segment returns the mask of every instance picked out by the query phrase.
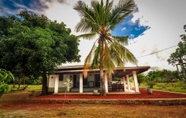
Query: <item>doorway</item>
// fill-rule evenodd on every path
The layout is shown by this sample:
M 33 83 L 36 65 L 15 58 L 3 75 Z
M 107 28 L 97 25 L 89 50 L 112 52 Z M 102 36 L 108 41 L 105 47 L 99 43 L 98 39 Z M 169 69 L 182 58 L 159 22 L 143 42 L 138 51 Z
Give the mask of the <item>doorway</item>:
M 95 74 L 95 87 L 100 87 L 100 74 Z

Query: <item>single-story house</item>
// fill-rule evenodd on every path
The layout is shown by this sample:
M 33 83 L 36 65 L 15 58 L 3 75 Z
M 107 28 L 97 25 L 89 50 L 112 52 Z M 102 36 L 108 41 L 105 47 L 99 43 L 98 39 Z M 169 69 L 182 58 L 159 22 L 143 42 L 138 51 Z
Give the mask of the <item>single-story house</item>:
M 71 80 L 71 91 L 79 91 L 77 92 L 82 93 L 88 91 L 94 92 L 92 91 L 94 90 L 98 90 L 99 92 L 100 86 L 100 73 L 99 75 L 100 70 L 98 69 L 93 69 L 88 71 L 88 76 L 85 78 L 83 75 L 83 65 L 77 65 L 75 66 L 61 66 L 56 70 L 54 74 L 49 74 L 48 84 L 48 88 L 49 92 L 52 92 L 57 93 L 66 91 L 66 85 L 63 83 L 65 83 L 67 78 Z M 137 75 L 146 71 L 151 67 L 149 66 L 139 66 L 137 67 L 125 67 L 125 70 L 122 69 L 124 68 L 117 68 L 114 70 L 114 74 L 110 78 L 105 75 L 104 77 L 105 83 L 105 87 L 106 93 L 113 91 L 123 91 L 128 92 L 132 91 L 131 82 L 130 84 L 129 77 L 133 77 L 134 81 L 133 85 L 134 85 L 133 93 L 134 92 L 139 93 L 139 89 Z M 114 78 L 120 78 L 122 82 L 123 83 L 115 84 L 113 82 Z

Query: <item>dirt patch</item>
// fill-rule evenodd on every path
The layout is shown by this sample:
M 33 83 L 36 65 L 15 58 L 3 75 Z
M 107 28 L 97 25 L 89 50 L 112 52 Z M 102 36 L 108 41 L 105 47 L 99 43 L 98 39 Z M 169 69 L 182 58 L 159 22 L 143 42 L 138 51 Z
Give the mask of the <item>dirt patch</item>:
M 43 117 L 56 118 L 67 118 L 74 117 L 78 118 L 87 117 L 91 118 L 102 117 L 109 118 L 132 117 L 142 117 L 147 118 L 152 117 L 165 118 L 163 117 L 175 118 L 179 118 L 186 117 L 185 110 L 186 112 L 186 106 L 184 105 L 159 106 L 157 105 L 122 105 L 116 104 L 118 105 L 108 104 L 54 104 L 46 103 L 48 104 L 38 103 L 30 103 L 26 102 L 29 100 L 36 99 L 63 99 L 64 95 L 58 95 L 38 96 L 41 92 L 37 92 L 33 94 L 31 92 L 23 91 L 21 92 L 15 92 L 3 95 L 3 96 L 0 100 L 0 117 L 16 117 L 39 118 Z M 141 93 L 142 94 L 137 94 L 133 95 L 129 94 L 123 94 L 121 95 L 117 94 L 104 96 L 86 95 L 68 95 L 64 98 L 67 99 L 90 99 L 94 100 L 101 99 L 142 99 L 146 98 L 150 99 L 157 98 L 168 98 L 166 99 L 175 98 L 186 98 L 186 94 L 179 94 L 156 91 L 155 92 L 154 90 L 152 95 L 148 94 L 146 90 L 144 89 L 140 89 Z
M 163 99 L 180 98 L 186 98 L 186 94 L 177 93 L 167 92 L 153 90 L 153 93 L 152 94 L 148 94 L 146 89 L 142 88 L 140 90 L 140 94 L 123 94 L 120 92 L 115 92 L 115 94 L 107 94 L 106 96 L 102 96 L 91 94 L 66 94 L 66 95 L 61 93 L 61 94 L 54 95 L 40 96 L 34 98 L 34 99 L 41 100 L 51 99 L 56 100 L 54 99 L 58 100 L 62 100 L 64 99 L 69 100 L 78 99 L 76 100 L 83 99 L 90 99 L 94 100 L 101 99 L 116 99 L 120 100 L 127 99 L 139 99 L 137 100 L 142 99 Z
M 100 117 L 108 118 L 112 118 L 135 117 L 152 118 L 150 117 L 166 118 L 164 117 L 173 118 L 182 118 L 186 117 L 185 110 L 186 112 L 186 106 L 181 105 L 171 106 L 165 106 L 145 105 L 121 105 L 91 104 L 62 104 L 32 104 L 28 103 L 26 104 L 11 104 L 8 106 L 4 105 L 0 107 L 0 117 L 14 117 L 39 118 L 43 117 L 52 118 L 73 118 L 71 117 L 79 118 L 83 118 L 81 117 L 88 118 L 102 118 Z

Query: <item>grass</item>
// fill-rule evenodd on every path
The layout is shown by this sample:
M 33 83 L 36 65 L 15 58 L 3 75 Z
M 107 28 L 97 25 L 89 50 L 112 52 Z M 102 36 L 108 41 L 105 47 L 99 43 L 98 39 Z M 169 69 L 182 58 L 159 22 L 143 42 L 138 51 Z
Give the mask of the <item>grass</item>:
M 153 88 L 153 89 L 158 90 L 166 91 L 177 92 L 186 93 L 186 88 L 183 88 L 183 87 L 180 82 L 176 82 L 172 83 L 168 83 L 166 86 L 166 83 L 156 83 L 156 84 Z M 149 87 L 145 84 L 147 83 L 141 83 L 140 87 L 146 88 Z
M 29 86 L 25 89 L 28 91 L 41 91 L 42 87 L 42 85 L 27 85 Z M 19 85 L 15 85 L 15 87 L 13 87 L 13 85 L 9 85 L 9 91 L 16 91 L 18 86 Z M 25 85 L 21 85 L 20 88 L 23 88 L 24 86 Z
M 26 89 L 26 90 L 30 91 L 34 91 L 32 90 L 37 91 L 42 89 L 42 85 L 29 85 Z
M 177 92 L 186 93 L 186 88 L 182 88 L 184 87 L 179 83 L 181 82 L 174 82 L 173 84 L 169 83 L 165 86 L 167 87 L 164 87 L 166 83 L 156 83 L 156 84 L 153 88 L 153 89 L 158 90 L 166 91 Z M 41 91 L 42 87 L 42 85 L 27 85 L 29 86 L 25 89 L 28 91 Z M 147 88 L 148 87 L 145 82 L 143 83 L 141 83 L 139 87 L 143 88 Z M 9 85 L 9 91 L 13 90 L 17 90 L 17 84 L 14 89 L 13 86 L 13 85 Z M 22 84 L 21 87 L 24 87 Z

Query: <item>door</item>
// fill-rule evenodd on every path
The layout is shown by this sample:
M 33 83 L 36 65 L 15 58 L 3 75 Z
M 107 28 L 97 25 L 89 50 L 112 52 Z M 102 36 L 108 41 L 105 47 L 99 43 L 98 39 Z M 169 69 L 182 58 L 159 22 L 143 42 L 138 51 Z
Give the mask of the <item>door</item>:
M 83 75 L 83 86 L 86 87 L 88 86 L 88 78 L 85 78 Z
M 73 75 L 73 88 L 74 88 L 78 87 L 76 86 L 77 84 L 77 79 L 76 75 Z

